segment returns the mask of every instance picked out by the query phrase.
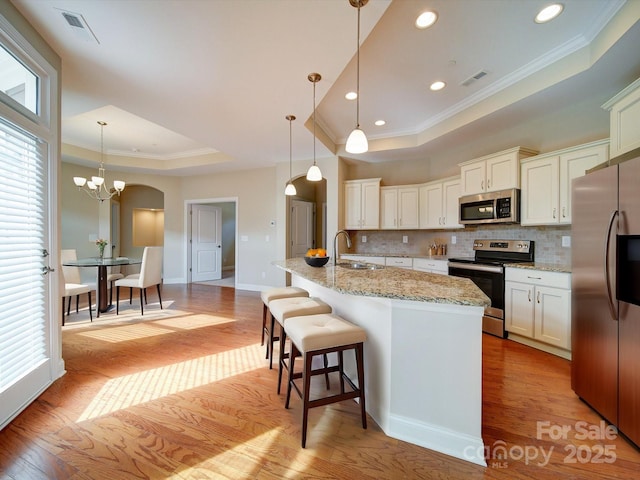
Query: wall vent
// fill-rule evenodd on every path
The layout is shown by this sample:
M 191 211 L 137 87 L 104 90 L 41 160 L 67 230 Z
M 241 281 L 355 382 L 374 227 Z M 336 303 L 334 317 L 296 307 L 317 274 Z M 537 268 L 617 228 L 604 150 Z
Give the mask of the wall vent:
M 70 30 L 79 38 L 85 41 L 94 41 L 99 44 L 99 41 L 91 29 L 82 15 L 73 12 L 65 11 L 60 11 L 63 17 Z
M 485 70 L 482 70 L 468 78 L 462 82 L 461 83 L 462 86 L 468 86 L 471 84 L 487 75 L 489 73 Z

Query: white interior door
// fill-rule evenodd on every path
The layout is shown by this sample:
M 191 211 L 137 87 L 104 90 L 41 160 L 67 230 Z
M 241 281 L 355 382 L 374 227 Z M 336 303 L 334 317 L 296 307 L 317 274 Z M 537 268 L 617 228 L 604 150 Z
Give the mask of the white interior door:
M 291 223 L 292 257 L 297 257 L 304 256 L 309 248 L 314 248 L 314 212 L 315 204 L 311 202 L 292 200 L 291 205 Z
M 222 208 L 211 205 L 193 205 L 192 212 L 192 223 L 191 236 L 192 248 L 191 263 L 192 281 L 208 281 L 221 279 L 222 275 Z

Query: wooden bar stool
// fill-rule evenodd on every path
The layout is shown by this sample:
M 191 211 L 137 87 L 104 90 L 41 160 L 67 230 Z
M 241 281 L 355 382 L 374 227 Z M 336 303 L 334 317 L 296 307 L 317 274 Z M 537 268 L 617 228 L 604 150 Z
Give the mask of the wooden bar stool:
M 349 399 L 359 398 L 363 428 L 367 429 L 365 401 L 363 343 L 366 339 L 366 331 L 334 314 L 321 314 L 309 316 L 289 318 L 285 325 L 291 344 L 289 367 L 289 379 L 285 407 L 289 407 L 291 389 L 294 388 L 303 401 L 302 425 L 302 448 L 306 447 L 306 435 L 309 409 Z M 310 398 L 310 382 L 312 376 L 337 371 L 340 375 L 340 393 L 312 400 Z M 344 372 L 343 361 L 343 354 L 344 350 L 355 350 L 358 386 L 356 386 Z M 317 355 L 325 355 L 336 351 L 339 365 L 312 370 L 312 358 Z M 303 368 L 301 373 L 294 372 L 294 366 L 295 358 L 301 354 L 303 358 Z M 302 377 L 302 391 L 294 381 Z M 345 382 L 349 384 L 351 391 L 345 391 Z
M 309 297 L 292 297 L 294 298 L 277 299 L 270 302 L 269 307 L 273 319 L 278 322 L 280 327 L 279 342 L 279 357 L 278 378 L 277 393 L 280 394 L 282 375 L 283 369 L 288 367 L 285 362 L 289 358 L 289 354 L 285 352 L 286 336 L 286 331 L 284 327 L 288 318 L 295 317 L 299 317 L 327 313 L 331 313 L 332 309 L 330 305 L 317 298 Z M 329 388 L 329 380 L 327 375 L 327 388 Z M 325 363 L 327 361 L 325 356 Z
M 261 298 L 263 302 L 262 333 L 261 345 L 264 345 L 266 336 L 268 340 L 265 358 L 269 358 L 272 356 L 273 342 L 275 340 L 273 332 L 274 330 L 274 320 L 272 315 L 270 325 L 267 325 L 267 313 L 269 309 L 269 303 L 273 300 L 285 298 L 304 297 L 309 297 L 309 293 L 305 290 L 298 287 L 289 286 L 287 287 L 277 287 L 261 292 Z M 269 367 L 272 368 L 271 362 Z

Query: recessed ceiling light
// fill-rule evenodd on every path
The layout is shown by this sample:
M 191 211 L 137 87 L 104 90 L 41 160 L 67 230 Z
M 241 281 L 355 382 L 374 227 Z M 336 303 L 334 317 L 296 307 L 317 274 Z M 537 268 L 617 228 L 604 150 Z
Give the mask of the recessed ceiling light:
M 561 14 L 563 10 L 564 6 L 558 3 L 549 5 L 541 10 L 536 16 L 534 20 L 535 22 L 540 24 L 548 22 L 552 20 Z
M 345 96 L 346 99 L 349 100 L 355 100 L 357 97 L 357 93 L 355 92 L 348 92 Z
M 377 120 L 376 122 L 375 120 L 375 125 L 378 126 L 382 126 L 386 124 L 387 123 L 383 120 Z
M 415 22 L 416 27 L 420 29 L 425 29 L 433 25 L 436 21 L 438 17 L 436 13 L 432 11 L 425 11 L 418 16 Z
M 435 81 L 430 85 L 430 89 L 433 91 L 438 91 L 442 89 L 446 86 L 446 83 L 442 81 Z

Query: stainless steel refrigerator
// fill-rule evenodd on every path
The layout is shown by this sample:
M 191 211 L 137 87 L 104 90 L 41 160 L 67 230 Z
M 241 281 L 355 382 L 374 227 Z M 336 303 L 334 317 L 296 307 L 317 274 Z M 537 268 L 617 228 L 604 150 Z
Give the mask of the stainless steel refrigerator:
M 637 445 L 640 445 L 640 157 L 598 170 L 574 180 L 572 191 L 572 387 L 576 394 Z

